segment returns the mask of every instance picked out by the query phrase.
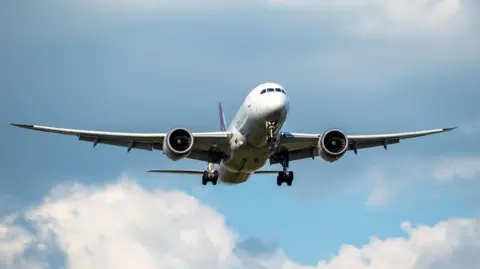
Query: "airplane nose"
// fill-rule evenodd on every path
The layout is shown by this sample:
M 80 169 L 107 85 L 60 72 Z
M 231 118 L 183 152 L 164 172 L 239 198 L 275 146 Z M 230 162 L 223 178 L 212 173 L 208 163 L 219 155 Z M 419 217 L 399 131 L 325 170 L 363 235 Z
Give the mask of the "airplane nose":
M 288 106 L 288 101 L 284 94 L 274 94 L 268 101 L 268 111 L 269 113 L 268 117 L 273 119 L 271 120 L 277 120 L 282 117 L 284 116 Z

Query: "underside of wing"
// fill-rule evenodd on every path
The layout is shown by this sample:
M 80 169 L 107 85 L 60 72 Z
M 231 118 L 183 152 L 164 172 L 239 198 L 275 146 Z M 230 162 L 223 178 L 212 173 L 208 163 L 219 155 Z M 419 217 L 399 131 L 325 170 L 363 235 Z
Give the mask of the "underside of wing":
M 18 124 L 10 123 L 16 127 L 39 131 L 66 135 L 77 136 L 80 141 L 91 142 L 94 147 L 99 144 L 118 146 L 127 148 L 128 153 L 132 149 L 149 150 L 147 151 L 158 150 L 165 151 L 164 143 L 174 146 L 175 143 L 184 143 L 183 145 L 178 144 L 178 147 L 184 150 L 186 158 L 194 159 L 203 161 L 207 161 L 209 152 L 214 152 L 214 160 L 217 164 L 226 151 L 227 153 L 230 134 L 227 132 L 212 132 L 194 133 L 182 128 L 177 128 L 167 133 L 135 133 L 113 132 L 72 129 L 33 125 Z M 173 155 L 166 154 L 170 157 Z M 164 139 L 170 139 L 167 141 Z
M 331 129 L 321 134 L 315 134 L 295 133 L 285 132 L 281 133 L 279 149 L 276 154 L 271 157 L 270 164 L 280 163 L 282 159 L 286 155 L 288 155 L 288 160 L 291 161 L 309 158 L 314 158 L 320 155 L 321 145 L 326 143 L 324 138 L 331 134 L 336 133 L 337 137 L 333 137 L 331 141 L 335 143 L 339 142 L 336 147 L 343 144 L 343 151 L 341 155 L 348 150 L 352 150 L 357 154 L 358 150 L 361 149 L 382 146 L 386 149 L 388 145 L 398 143 L 402 140 L 412 138 L 430 135 L 450 131 L 456 129 L 454 128 L 445 128 L 422 131 L 398 133 L 384 134 L 358 135 L 347 135 L 337 129 Z
M 147 172 L 154 173 L 158 173 L 177 174 L 203 174 L 204 172 L 204 170 L 184 170 L 164 169 L 155 169 L 153 170 L 148 170 Z M 261 170 L 259 171 L 255 171 L 254 174 L 277 174 L 282 171 Z
M 418 137 L 441 133 L 453 130 L 457 127 L 454 128 L 445 128 L 413 132 L 396 133 L 390 134 L 384 134 L 362 135 L 347 135 L 349 143 L 349 150 L 353 150 L 356 154 L 358 149 L 368 148 L 373 147 L 382 146 L 387 150 L 387 145 L 399 143 L 401 140 Z

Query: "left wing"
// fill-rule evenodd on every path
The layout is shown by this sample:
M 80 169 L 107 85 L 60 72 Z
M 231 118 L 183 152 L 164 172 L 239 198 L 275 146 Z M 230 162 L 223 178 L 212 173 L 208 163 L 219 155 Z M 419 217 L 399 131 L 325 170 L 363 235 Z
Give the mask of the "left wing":
M 313 158 L 319 155 L 318 154 L 317 145 L 322 134 L 310 134 L 298 133 L 282 132 L 280 136 L 279 149 L 275 155 L 270 160 L 270 164 L 279 163 L 280 155 L 288 151 L 289 161 L 292 161 L 307 158 Z M 412 132 L 385 134 L 357 135 L 347 135 L 349 143 L 348 150 L 353 150 L 356 154 L 359 149 L 369 148 L 373 147 L 382 146 L 387 150 L 387 145 L 399 143 L 400 140 L 430 135 L 450 131 L 457 128 L 446 128 Z
M 35 125 L 16 124 L 10 123 L 12 125 L 17 127 L 39 131 L 66 135 L 77 136 L 80 141 L 92 142 L 94 147 L 98 144 L 102 144 L 125 147 L 129 153 L 131 149 L 150 150 L 162 150 L 164 138 L 166 137 L 167 133 L 133 133 L 113 132 L 71 129 L 59 128 Z M 201 133 L 192 133 L 194 139 L 194 143 L 192 151 L 188 158 L 205 161 L 208 161 L 208 152 L 213 148 L 220 151 L 219 154 L 226 152 L 229 141 L 230 133 L 228 132 L 205 132 Z

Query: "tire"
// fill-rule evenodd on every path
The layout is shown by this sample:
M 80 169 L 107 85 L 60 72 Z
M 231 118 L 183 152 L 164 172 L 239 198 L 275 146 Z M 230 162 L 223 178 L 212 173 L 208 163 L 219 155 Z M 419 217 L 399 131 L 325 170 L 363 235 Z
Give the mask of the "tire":
M 208 178 L 208 172 L 206 171 L 203 172 L 202 181 L 202 185 L 207 185 L 208 181 L 209 181 Z
M 280 172 L 279 173 L 277 177 L 277 186 L 281 186 L 285 179 L 285 177 L 284 173 Z

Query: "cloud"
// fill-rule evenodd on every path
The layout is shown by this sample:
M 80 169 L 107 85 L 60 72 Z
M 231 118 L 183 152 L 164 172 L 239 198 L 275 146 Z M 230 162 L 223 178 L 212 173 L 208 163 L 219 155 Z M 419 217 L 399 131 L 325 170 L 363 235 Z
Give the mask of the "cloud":
M 366 201 L 366 206 L 383 206 L 395 197 L 404 187 L 410 183 L 425 180 L 435 181 L 438 183 L 454 183 L 460 181 L 471 180 L 469 181 L 480 180 L 480 157 L 476 156 L 470 156 L 468 157 L 448 157 L 420 158 L 404 157 L 391 161 L 386 165 L 373 166 L 366 170 L 362 178 L 367 178 L 368 182 L 372 185 L 372 189 Z
M 373 236 L 368 244 L 360 248 L 349 245 L 342 246 L 338 255 L 328 262 L 321 262 L 317 268 L 328 269 L 359 268 L 359 269 L 368 268 L 374 269 L 387 268 L 417 269 L 424 268 L 435 268 L 439 269 L 456 268 L 479 268 L 480 260 L 478 255 L 463 255 L 466 253 L 473 253 L 480 250 L 480 221 L 472 219 L 451 219 L 453 220 L 443 221 L 432 227 L 421 225 L 415 228 L 408 222 L 401 223 L 402 228 L 407 234 L 408 238 L 391 238 L 383 240 Z M 460 257 L 465 258 L 465 260 L 459 259 Z
M 123 178 L 119 182 L 103 186 L 92 187 L 73 183 L 58 186 L 45 198 L 42 204 L 27 210 L 23 217 L 31 227 L 31 233 L 20 223 L 18 217 L 6 217 L 1 220 L 0 237 L 1 268 L 103 268 L 193 268 L 313 268 L 293 262 L 277 246 L 251 239 L 238 244 L 236 233 L 226 226 L 223 215 L 184 192 L 144 189 L 131 180 Z M 361 247 L 342 245 L 337 255 L 328 261 L 320 261 L 315 268 L 322 269 L 365 268 L 378 269 L 476 268 L 480 262 L 478 255 L 480 248 L 480 221 L 475 219 L 450 219 L 433 226 L 422 226 L 414 227 L 408 221 L 401 225 L 407 237 L 380 239 L 372 236 L 369 243 Z M 53 253 L 65 256 L 64 265 L 53 266 L 50 260 L 44 257 Z M 268 255 L 254 255 L 255 248 Z
M 431 170 L 432 175 L 434 179 L 442 181 L 449 181 L 457 179 L 460 180 L 467 180 L 480 179 L 480 157 L 473 157 L 446 158 L 439 159 L 438 163 L 434 164 Z
M 3 218 L 0 223 L 0 267 L 8 265 L 9 261 L 13 261 L 16 256 L 24 252 L 28 244 L 32 242 L 33 237 L 20 226 L 14 224 L 15 216 L 11 215 Z
M 274 242 L 268 241 L 262 238 L 251 237 L 240 242 L 238 242 L 234 250 L 235 253 L 245 254 L 253 256 L 270 255 L 275 253 L 279 246 Z
M 391 182 L 389 185 L 386 181 L 380 180 L 382 181 L 375 182 L 373 186 L 372 190 L 369 196 L 366 201 L 366 205 L 369 206 L 381 206 L 386 204 L 392 196 L 393 189 Z
M 384 1 L 373 1 L 369 10 L 360 15 L 358 30 L 361 35 L 381 35 L 385 37 L 392 37 L 400 35 L 409 35 L 412 33 L 441 33 L 450 28 L 453 21 L 459 14 L 462 9 L 461 0 L 442 0 L 430 1 L 408 0 L 388 0 Z

